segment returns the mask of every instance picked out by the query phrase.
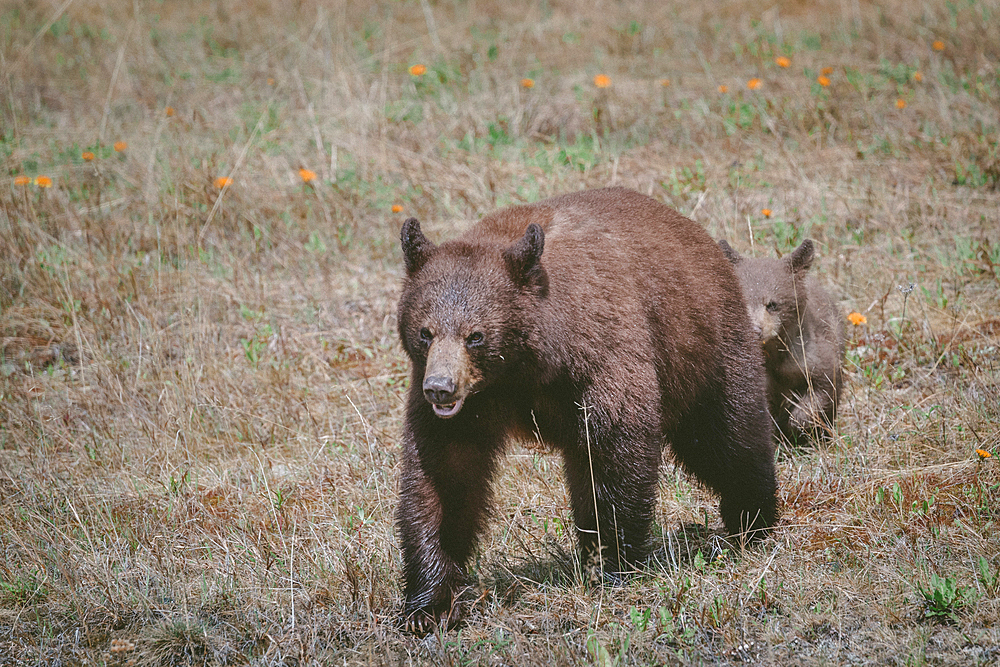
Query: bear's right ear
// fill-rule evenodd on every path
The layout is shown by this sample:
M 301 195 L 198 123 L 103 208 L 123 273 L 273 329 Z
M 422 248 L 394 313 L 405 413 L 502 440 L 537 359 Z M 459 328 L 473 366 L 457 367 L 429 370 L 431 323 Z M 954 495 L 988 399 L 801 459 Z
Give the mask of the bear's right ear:
M 814 257 L 814 245 L 812 240 L 807 239 L 791 253 L 789 260 L 791 269 L 793 273 L 797 273 L 806 271 L 811 267 Z
M 740 262 L 742 258 L 737 252 L 737 251 L 730 246 L 726 240 L 720 239 L 717 243 L 729 261 L 734 265 Z
M 514 281 L 522 285 L 527 285 L 533 282 L 542 282 L 544 275 L 540 262 L 544 247 L 544 233 L 541 227 L 535 223 L 530 223 L 527 228 L 523 237 L 510 247 L 504 251 L 503 256 L 507 269 Z
M 407 275 L 411 275 L 418 271 L 425 263 L 436 246 L 422 234 L 419 221 L 412 216 L 404 222 L 401 231 L 401 244 Z

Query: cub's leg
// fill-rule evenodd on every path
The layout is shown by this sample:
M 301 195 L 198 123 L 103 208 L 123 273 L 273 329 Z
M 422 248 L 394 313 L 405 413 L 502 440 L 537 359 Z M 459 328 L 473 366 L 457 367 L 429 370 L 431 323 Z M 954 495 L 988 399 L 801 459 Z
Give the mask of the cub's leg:
M 791 397 L 788 424 L 792 433 L 798 437 L 821 437 L 831 435 L 836 413 L 835 389 L 833 383 L 823 378 L 812 389 L 807 389 L 801 397 Z

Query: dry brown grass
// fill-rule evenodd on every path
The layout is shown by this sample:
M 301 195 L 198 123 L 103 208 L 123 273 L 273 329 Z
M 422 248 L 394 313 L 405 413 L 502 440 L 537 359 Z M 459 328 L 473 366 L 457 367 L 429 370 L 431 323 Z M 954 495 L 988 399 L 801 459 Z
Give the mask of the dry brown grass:
M 1000 467 L 974 450 L 999 453 L 1000 231 L 1000 23 L 998 2 L 784 3 L 760 13 L 755 3 L 596 3 L 407 2 L 379 4 L 256 1 L 195 3 L 9 3 L 0 8 L 0 154 L 6 174 L 0 196 L 0 664 L 224 665 L 440 662 L 450 664 L 995 664 L 1000 658 L 1000 542 L 997 535 Z M 721 553 L 715 500 L 667 465 L 657 516 L 663 547 L 648 571 L 623 588 L 592 587 L 579 575 L 558 458 L 529 444 L 514 447 L 497 484 L 497 512 L 472 568 L 476 603 L 462 631 L 418 640 L 397 632 L 399 560 L 393 529 L 397 440 L 408 367 L 394 332 L 399 222 L 416 214 L 435 239 L 446 238 L 496 206 L 615 182 L 664 200 L 750 254 L 784 252 L 809 235 L 822 249 L 818 271 L 848 311 L 865 313 L 868 323 L 851 329 L 845 397 L 833 443 L 779 454 L 785 519 L 759 550 Z M 18 175 L 51 177 L 52 188 L 13 184 Z M 406 72 L 416 62 L 429 68 L 419 79 Z M 596 73 L 611 77 L 609 88 L 593 87 Z M 319 174 L 305 186 L 299 166 Z M 828 66 L 829 88 L 814 82 Z

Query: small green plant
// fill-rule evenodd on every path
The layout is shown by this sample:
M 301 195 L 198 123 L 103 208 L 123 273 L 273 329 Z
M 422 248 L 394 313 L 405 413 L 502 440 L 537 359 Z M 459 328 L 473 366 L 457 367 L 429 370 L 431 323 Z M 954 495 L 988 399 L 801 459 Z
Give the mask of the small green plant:
M 916 585 L 924 600 L 926 617 L 941 622 L 958 622 L 957 612 L 965 603 L 967 595 L 967 587 L 958 586 L 953 577 L 939 577 L 936 573 L 932 573 L 929 586 Z
M 989 560 L 983 556 L 979 556 L 976 563 L 978 572 L 977 573 L 980 582 L 988 595 L 995 596 L 1000 592 L 1000 567 L 991 569 Z
M 693 192 L 702 192 L 706 190 L 706 178 L 703 160 L 697 159 L 692 167 L 685 166 L 678 170 L 673 168 L 667 178 L 661 185 L 674 197 Z
M 629 610 L 629 617 L 633 626 L 637 632 L 644 632 L 648 626 L 653 609 L 648 607 L 643 610 L 639 610 L 636 606 L 631 606 Z

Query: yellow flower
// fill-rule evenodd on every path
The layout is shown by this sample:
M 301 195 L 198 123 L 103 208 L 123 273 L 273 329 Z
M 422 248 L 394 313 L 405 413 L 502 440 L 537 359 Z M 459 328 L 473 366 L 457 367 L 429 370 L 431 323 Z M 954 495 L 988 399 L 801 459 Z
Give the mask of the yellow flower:
M 14 178 L 13 183 L 17 186 L 25 186 L 31 183 L 31 178 L 27 176 L 22 175 Z
M 992 457 L 992 453 L 986 450 L 977 448 L 975 451 L 982 461 L 983 460 Z
M 425 65 L 421 64 L 417 64 L 410 66 L 408 70 L 410 75 L 417 77 L 422 75 L 426 73 L 427 69 Z
M 52 183 L 52 179 L 46 176 L 39 176 L 35 178 L 35 183 L 38 187 L 45 188 L 51 187 Z
M 822 68 L 820 73 L 823 75 L 829 75 L 833 73 L 835 68 L 831 67 L 825 67 L 823 68 Z
M 761 210 L 761 214 L 766 218 L 770 218 L 772 214 L 772 210 L 768 208 L 765 208 Z
M 303 182 L 308 183 L 316 179 L 317 175 L 316 173 L 301 166 L 298 171 L 298 172 Z
M 853 312 L 848 315 L 847 319 L 855 326 L 858 326 L 867 322 L 866 316 L 861 314 L 858 312 Z
M 817 78 L 817 82 L 823 87 L 827 87 L 831 84 L 830 79 L 825 76 L 822 75 Z
M 724 85 L 719 85 L 717 89 L 719 93 L 723 93 L 723 94 L 728 92 L 728 86 Z
M 896 100 L 896 108 L 899 109 L 903 109 L 905 108 L 907 104 L 902 98 Z
M 611 78 L 603 74 L 599 74 L 594 76 L 593 82 L 596 87 L 601 88 L 608 88 L 611 84 Z
M 174 108 L 170 106 L 166 106 L 168 107 L 165 107 L 165 112 L 166 116 L 170 117 L 174 116 L 175 112 Z
M 943 41 L 939 40 L 935 40 L 932 44 L 932 48 L 936 51 L 942 51 L 945 49 L 945 45 Z
M 762 85 L 761 79 L 757 78 L 751 78 L 747 83 L 747 87 L 751 90 L 755 90 L 759 89 Z
M 399 213 L 403 211 L 403 209 L 402 205 L 396 204 L 394 204 L 391 208 L 392 213 Z
M 116 152 L 122 152 L 126 150 L 128 145 L 125 141 L 118 141 L 114 143 L 113 147 Z
M 214 184 L 216 188 L 221 189 L 232 184 L 234 179 L 227 177 L 219 177 L 215 179 Z
M 923 78 L 923 74 L 919 71 L 915 71 L 912 76 L 913 80 L 917 82 L 922 82 Z
M 89 151 L 84 151 L 81 156 L 84 161 L 92 161 L 96 158 L 94 153 Z
M 659 80 L 659 84 L 663 87 L 667 87 L 671 85 L 671 80 L 666 78 L 664 78 Z
M 783 68 L 787 68 L 791 66 L 791 61 L 788 57 L 780 56 L 775 59 L 775 63 L 779 66 Z
M 534 80 L 530 78 L 522 78 L 520 82 L 520 87 L 528 89 L 533 88 L 535 84 Z

